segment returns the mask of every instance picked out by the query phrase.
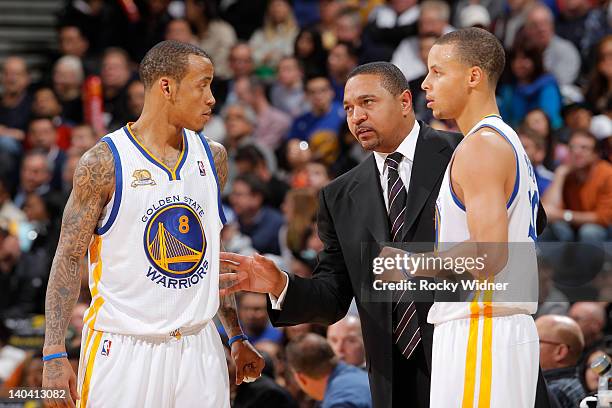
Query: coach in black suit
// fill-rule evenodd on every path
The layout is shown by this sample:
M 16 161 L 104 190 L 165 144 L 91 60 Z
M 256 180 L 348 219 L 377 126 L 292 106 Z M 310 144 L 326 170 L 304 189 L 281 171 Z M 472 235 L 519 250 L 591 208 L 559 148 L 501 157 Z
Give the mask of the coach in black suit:
M 398 319 L 395 301 L 384 301 L 373 297 L 371 287 L 373 279 L 371 257 L 377 252 L 376 243 L 395 241 L 432 244 L 435 240 L 434 212 L 435 204 L 446 167 L 461 136 L 456 133 L 437 131 L 422 122 L 416 121 L 407 82 L 399 69 L 390 63 L 378 62 L 359 66 L 350 73 L 345 89 L 344 103 L 350 130 L 362 146 L 373 153 L 358 166 L 331 182 L 320 194 L 318 225 L 319 234 L 324 244 L 312 280 L 285 274 L 271 261 L 261 256 L 247 257 L 222 252 L 221 258 L 232 262 L 221 262 L 237 274 L 221 275 L 221 283 L 230 283 L 231 287 L 220 292 L 246 290 L 271 294 L 268 311 L 274 326 L 294 325 L 306 322 L 331 324 L 344 317 L 354 296 L 360 315 L 373 403 L 376 408 L 429 407 L 429 388 L 433 327 L 427 323 L 427 314 L 431 305 L 431 298 L 414 303 L 416 319 L 403 324 L 410 340 L 416 337 L 410 331 L 418 330 L 419 341 L 408 344 L 416 347 L 406 354 L 404 344 L 399 348 L 394 332 Z M 393 164 L 408 194 L 395 196 L 396 189 L 389 184 Z M 400 221 L 390 220 L 391 206 L 395 199 L 404 200 Z M 388 162 L 387 157 L 393 157 L 395 162 Z

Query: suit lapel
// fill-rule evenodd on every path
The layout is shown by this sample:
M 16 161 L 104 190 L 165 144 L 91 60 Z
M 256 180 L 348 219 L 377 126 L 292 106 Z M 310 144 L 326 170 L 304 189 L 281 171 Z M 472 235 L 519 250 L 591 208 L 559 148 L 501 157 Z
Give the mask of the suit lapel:
M 407 235 L 435 187 L 437 182 L 443 175 L 448 162 L 449 153 L 444 151 L 450 148 L 436 138 L 432 137 L 432 130 L 426 125 L 420 122 L 420 131 L 418 137 L 408 192 L 406 209 L 404 217 L 404 224 L 402 228 L 402 241 L 406 240 Z
M 349 196 L 353 201 L 356 208 L 363 212 L 360 216 L 364 217 L 364 222 L 376 242 L 389 242 L 390 236 L 387 213 L 383 199 L 379 176 L 374 156 L 370 155 L 365 162 L 361 164 L 361 170 L 356 179 L 355 185 L 349 192 Z

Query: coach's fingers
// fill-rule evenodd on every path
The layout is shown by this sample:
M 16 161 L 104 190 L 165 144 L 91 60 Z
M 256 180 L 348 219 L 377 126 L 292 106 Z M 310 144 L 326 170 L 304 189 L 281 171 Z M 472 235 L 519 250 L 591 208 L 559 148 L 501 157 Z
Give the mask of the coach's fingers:
M 250 257 L 230 252 L 220 252 L 220 258 L 222 261 L 230 261 L 239 264 L 244 262 Z

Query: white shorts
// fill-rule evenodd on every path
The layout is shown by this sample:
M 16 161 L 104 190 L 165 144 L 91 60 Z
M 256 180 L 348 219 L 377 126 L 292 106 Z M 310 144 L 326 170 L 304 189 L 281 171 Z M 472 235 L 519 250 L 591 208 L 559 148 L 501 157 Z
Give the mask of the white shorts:
M 77 403 L 76 407 L 107 407 L 111 408 L 124 407 L 170 408 L 179 407 L 229 408 L 229 377 L 224 349 L 214 323 L 210 322 L 194 333 L 184 333 L 180 336 L 162 336 L 158 337 L 128 336 L 91 330 L 86 325 L 83 332 L 78 380 L 78 391 L 81 399 Z
M 498 408 L 529 408 L 534 407 L 539 365 L 539 343 L 537 331 L 532 317 L 523 313 L 509 316 L 493 317 L 481 317 L 453 320 L 435 325 L 433 340 L 430 407 L 435 408 L 481 408 L 485 407 Z

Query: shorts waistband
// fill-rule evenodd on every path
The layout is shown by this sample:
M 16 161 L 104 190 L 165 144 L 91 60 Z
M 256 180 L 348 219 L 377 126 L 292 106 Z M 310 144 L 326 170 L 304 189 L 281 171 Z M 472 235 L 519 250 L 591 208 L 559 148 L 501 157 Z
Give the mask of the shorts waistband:
M 203 323 L 196 325 L 184 327 L 180 327 L 168 333 L 164 334 L 131 334 L 117 333 L 107 332 L 110 333 L 145 340 L 155 341 L 159 341 L 178 340 L 185 336 L 190 336 L 195 335 L 201 332 L 207 325 L 211 323 L 211 319 Z M 90 330 L 94 330 L 96 329 L 87 328 Z

